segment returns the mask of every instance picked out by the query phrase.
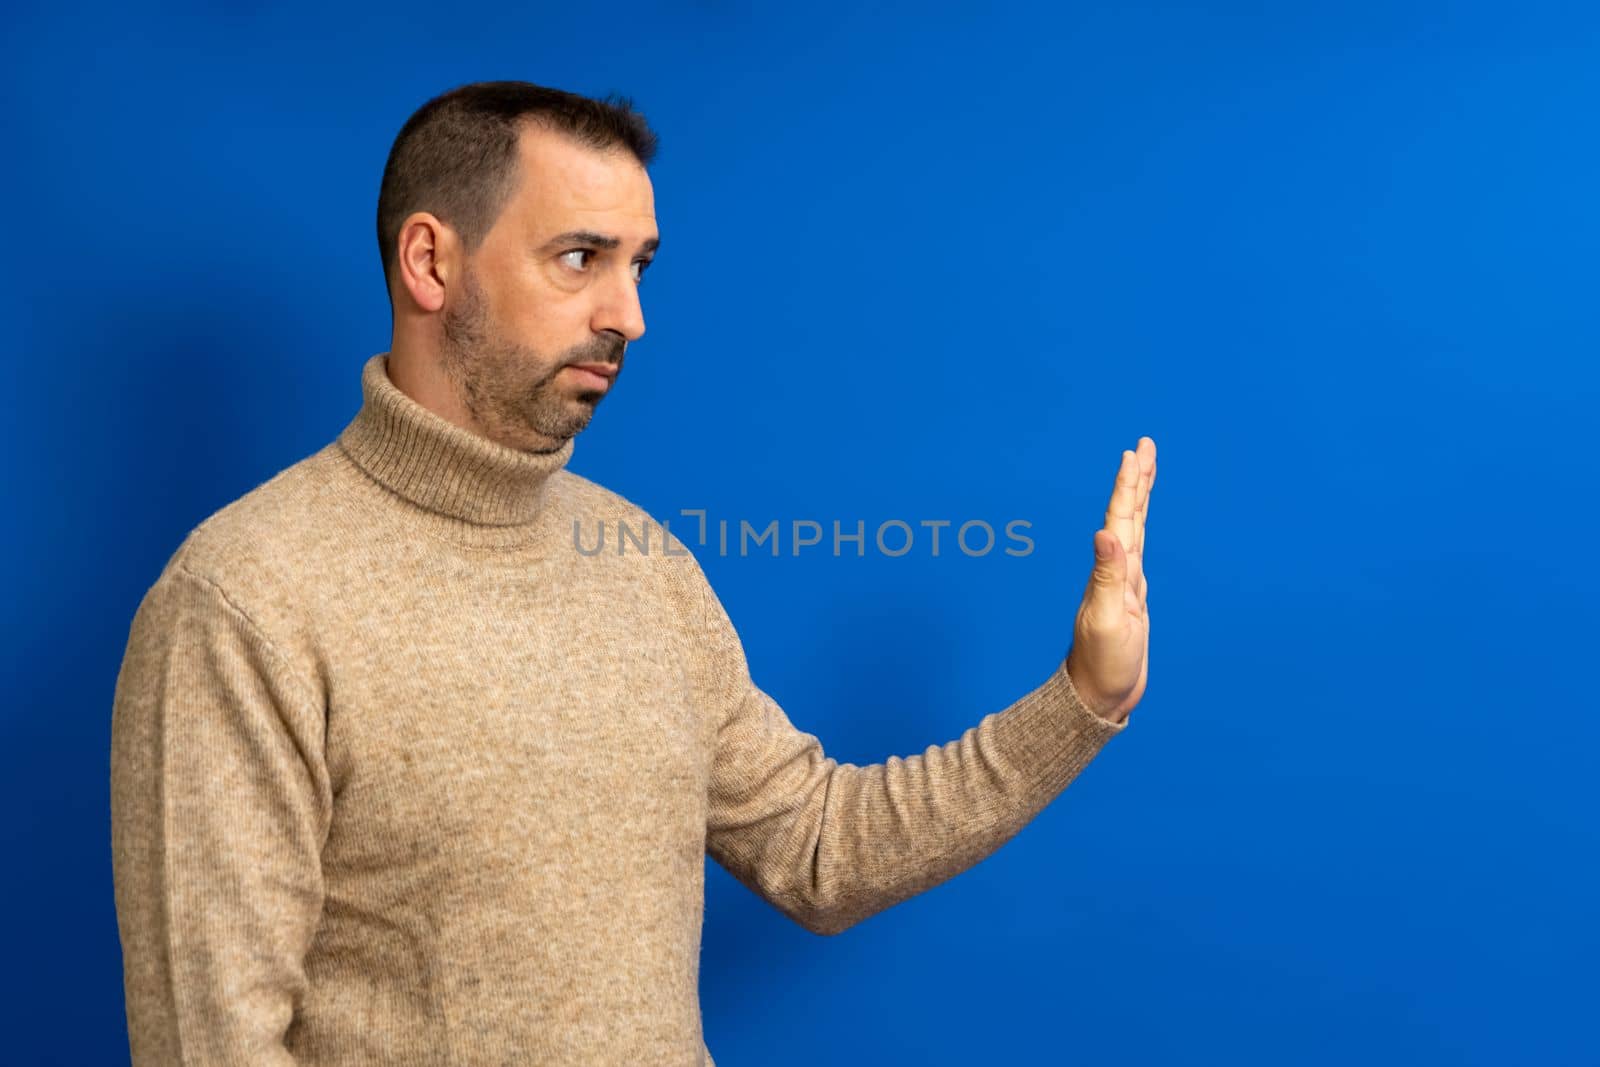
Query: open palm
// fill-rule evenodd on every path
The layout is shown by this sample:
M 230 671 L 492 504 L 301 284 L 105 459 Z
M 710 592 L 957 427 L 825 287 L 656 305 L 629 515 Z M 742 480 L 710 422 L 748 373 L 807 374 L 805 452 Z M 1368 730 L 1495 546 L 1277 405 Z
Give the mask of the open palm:
M 1094 712 L 1114 721 L 1122 721 L 1143 696 L 1148 672 L 1149 626 L 1147 587 L 1142 565 L 1145 527 L 1156 469 L 1156 447 L 1152 438 L 1140 437 L 1135 450 L 1125 450 L 1105 516 L 1105 525 L 1093 535 L 1096 561 L 1075 619 L 1073 643 L 1066 662 L 1069 677 L 1084 703 Z

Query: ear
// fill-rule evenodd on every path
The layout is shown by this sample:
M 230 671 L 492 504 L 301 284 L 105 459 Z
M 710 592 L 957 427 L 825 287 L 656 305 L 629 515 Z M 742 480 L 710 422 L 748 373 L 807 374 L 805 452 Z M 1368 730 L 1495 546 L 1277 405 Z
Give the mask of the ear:
M 411 302 L 421 311 L 438 312 L 443 307 L 446 285 L 454 273 L 459 251 L 459 242 L 453 230 L 430 212 L 415 212 L 406 219 L 399 232 L 397 246 L 397 279 L 402 295 L 409 294 Z

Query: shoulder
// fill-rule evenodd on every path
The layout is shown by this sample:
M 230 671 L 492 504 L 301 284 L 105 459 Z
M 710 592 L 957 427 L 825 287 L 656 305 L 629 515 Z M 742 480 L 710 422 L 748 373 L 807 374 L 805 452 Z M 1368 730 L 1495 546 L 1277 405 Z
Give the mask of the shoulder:
M 340 537 L 335 525 L 340 514 L 335 458 L 329 445 L 285 468 L 247 492 L 215 510 L 192 528 L 167 560 L 153 587 L 186 579 L 224 599 L 283 652 L 304 642 L 308 608 L 319 574 L 325 573 Z
M 696 529 L 694 516 L 657 516 L 619 493 L 572 471 L 564 470 L 557 474 L 551 488 L 565 522 L 577 523 L 577 541 L 586 546 L 598 545 L 604 537 L 604 551 L 639 558 L 645 570 L 660 583 L 660 588 L 688 618 L 697 618 L 703 613 L 703 601 L 710 585 L 698 559 L 685 541 Z M 672 528 L 675 522 L 684 535 Z
M 625 531 L 628 537 L 626 552 L 661 557 L 665 559 L 683 559 L 687 551 L 684 542 L 671 527 L 674 521 L 684 524 L 681 516 L 658 517 L 621 494 L 574 472 L 564 470 L 556 473 L 552 487 L 552 502 L 567 522 L 577 522 L 591 538 L 598 532 L 601 523 L 605 523 L 605 533 L 614 549 L 618 535 Z
M 559 511 L 581 520 L 604 519 L 656 523 L 656 519 L 643 508 L 621 494 L 569 469 L 562 469 L 552 476 L 550 488 L 551 502 Z
M 301 570 L 310 551 L 327 539 L 327 522 L 334 493 L 330 445 L 287 467 L 203 519 L 187 535 L 174 554 L 172 562 L 226 586 L 246 583 L 252 578 Z

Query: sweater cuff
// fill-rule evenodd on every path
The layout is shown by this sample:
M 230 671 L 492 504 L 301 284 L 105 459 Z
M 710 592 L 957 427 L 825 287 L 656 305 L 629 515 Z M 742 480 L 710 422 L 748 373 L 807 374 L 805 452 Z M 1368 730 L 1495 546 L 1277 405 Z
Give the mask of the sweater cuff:
M 1108 740 L 1126 728 L 1129 719 L 1113 721 L 1096 714 L 1084 704 L 1070 679 L 1064 660 L 1045 682 L 1022 698 L 1006 713 L 1009 739 L 1020 768 L 1047 801 L 1060 793 L 1098 753 Z

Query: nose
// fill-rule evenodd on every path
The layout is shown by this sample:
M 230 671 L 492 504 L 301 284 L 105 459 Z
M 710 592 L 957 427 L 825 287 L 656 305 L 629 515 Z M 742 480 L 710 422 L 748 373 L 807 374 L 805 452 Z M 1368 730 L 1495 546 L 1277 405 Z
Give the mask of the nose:
M 637 340 L 646 331 L 639 294 L 638 284 L 633 278 L 630 270 L 624 270 L 616 273 L 604 287 L 594 314 L 593 331 L 598 332 L 607 330 L 620 334 L 628 341 Z

